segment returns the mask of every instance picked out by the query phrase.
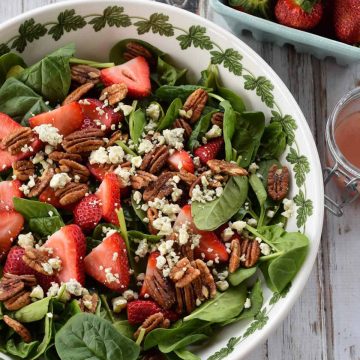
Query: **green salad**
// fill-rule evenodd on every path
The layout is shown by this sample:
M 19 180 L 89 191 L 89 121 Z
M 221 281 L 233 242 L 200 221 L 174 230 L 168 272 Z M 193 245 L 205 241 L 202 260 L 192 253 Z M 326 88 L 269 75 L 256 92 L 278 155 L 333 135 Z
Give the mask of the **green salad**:
M 289 199 L 290 171 L 280 160 L 286 148 L 287 134 L 281 123 L 276 121 L 266 122 L 264 113 L 246 107 L 241 95 L 222 85 L 216 65 L 211 64 L 196 78 L 190 79 L 187 70 L 176 66 L 169 55 L 148 43 L 135 39 L 124 39 L 111 49 L 108 64 L 76 58 L 73 43 L 61 48 L 30 66 L 14 52 L 0 56 L 0 352 L 15 358 L 76 360 L 199 359 L 191 345 L 205 345 L 221 327 L 255 318 L 262 310 L 264 285 L 279 294 L 287 290 L 306 258 L 309 242 L 305 234 L 285 231 L 286 222 L 293 214 L 293 201 Z

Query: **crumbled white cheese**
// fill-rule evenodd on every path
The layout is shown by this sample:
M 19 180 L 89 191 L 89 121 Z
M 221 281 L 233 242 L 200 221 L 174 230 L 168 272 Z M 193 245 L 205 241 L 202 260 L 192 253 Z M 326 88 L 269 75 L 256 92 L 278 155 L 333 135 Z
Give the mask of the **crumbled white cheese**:
M 65 283 L 66 289 L 70 294 L 77 296 L 81 296 L 83 293 L 83 288 L 81 284 L 77 281 L 74 279 L 70 279 L 69 281 Z
M 45 153 L 48 155 L 54 151 L 54 147 L 48 144 L 45 146 Z
M 70 182 L 71 182 L 71 180 L 70 176 L 66 173 L 58 173 L 53 176 L 50 182 L 50 187 L 56 190 L 56 189 L 63 188 Z
M 218 289 L 219 290 L 223 292 L 227 290 L 229 287 L 229 283 L 225 280 L 221 280 L 216 282 L 216 285 Z
M 162 269 L 166 263 L 166 258 L 164 256 L 160 255 L 156 258 L 156 266 L 158 269 Z
M 184 131 L 186 131 L 182 128 L 175 128 L 173 129 L 166 129 L 163 131 L 163 135 L 165 139 L 166 144 L 180 151 L 183 147 L 184 137 Z
M 39 300 L 44 298 L 44 291 L 40 285 L 36 285 L 32 290 L 30 294 L 30 297 L 33 299 L 37 299 Z
M 105 164 L 109 162 L 109 159 L 108 154 L 105 148 L 103 147 L 101 147 L 96 150 L 95 150 L 90 153 L 89 160 L 90 164 Z
M 187 222 L 186 222 L 182 224 L 178 231 L 179 235 L 179 244 L 182 245 L 186 244 L 189 240 L 189 236 L 190 237 L 187 230 Z
M 20 234 L 18 237 L 18 245 L 24 248 L 25 249 L 34 247 L 34 241 L 35 241 L 33 236 L 31 232 L 30 232 L 26 234 Z
M 135 166 L 137 168 L 139 168 L 140 167 L 142 163 L 142 159 L 141 156 L 135 156 L 137 157 L 132 157 L 131 162 L 131 164 Z
M 111 267 L 109 268 L 105 268 L 105 273 L 106 281 L 109 283 L 115 282 L 119 283 L 119 274 L 114 274 L 112 273 L 112 269 Z
M 273 218 L 275 214 L 275 212 L 271 210 L 270 210 L 268 210 L 266 215 L 268 216 L 266 217 Z
M 32 160 L 32 163 L 35 165 L 41 163 L 44 159 L 44 153 L 42 151 L 38 151 L 40 152 L 36 153 Z
M 63 137 L 60 133 L 59 135 L 59 130 L 50 124 L 44 124 L 37 126 L 32 130 L 35 132 L 39 135 L 39 139 L 44 142 L 49 144 L 50 145 L 55 147 L 62 142 L 63 138 Z
M 229 277 L 229 272 L 225 270 L 223 272 L 219 272 L 217 273 L 217 277 L 219 280 L 223 280 L 227 279 L 228 275 Z
M 123 167 L 119 166 L 115 169 L 114 173 L 118 175 L 120 177 L 122 181 L 124 186 L 129 186 L 130 184 L 130 178 L 132 174 L 132 172 L 126 168 L 121 168 Z
M 142 258 L 145 257 L 149 250 L 149 247 L 146 239 L 142 239 L 139 244 L 137 250 L 135 252 L 136 255 Z
M 154 144 L 148 139 L 144 139 L 139 143 L 138 148 L 138 153 L 141 154 L 145 154 L 149 152 L 154 148 Z
M 125 155 L 124 150 L 119 146 L 111 146 L 106 149 L 103 147 L 98 148 L 97 150 L 93 150 L 90 154 L 89 159 L 90 164 L 118 164 L 123 162 Z
M 139 204 L 141 202 L 142 198 L 142 196 L 141 192 L 137 191 L 136 190 L 133 194 L 133 198 L 136 204 Z
M 251 307 L 251 299 L 250 298 L 246 298 L 244 305 L 244 308 L 247 309 Z
M 193 110 L 191 109 L 190 109 L 187 111 L 183 109 L 180 109 L 179 112 L 180 117 L 186 118 L 189 119 L 191 118 L 193 114 Z
M 54 282 L 52 282 L 51 285 L 52 286 L 48 289 L 47 294 L 48 297 L 53 297 L 57 296 L 60 289 L 59 284 Z
M 53 270 L 59 271 L 61 268 L 62 263 L 59 257 L 54 257 L 56 258 L 51 258 L 48 260 L 48 264 L 50 265 Z
M 247 225 L 245 221 L 239 221 L 241 220 L 237 221 L 231 224 L 231 228 L 239 233 L 241 233 L 244 229 L 246 226 Z
M 266 256 L 271 254 L 271 249 L 269 245 L 265 243 L 260 243 L 260 249 L 262 254 Z
M 159 104 L 155 103 L 151 103 L 146 109 L 146 115 L 151 118 L 154 122 L 158 121 L 160 114 L 160 108 Z
M 295 210 L 294 208 L 295 206 L 294 201 L 286 198 L 284 199 L 283 200 L 284 210 L 286 211 L 282 212 L 282 214 L 284 217 L 289 218 L 292 216 Z
M 128 116 L 134 109 L 132 106 L 124 104 L 125 103 L 120 102 L 114 110 L 115 112 L 119 112 L 121 110 L 123 112 L 124 116 Z
M 211 139 L 219 137 L 222 135 L 222 130 L 219 126 L 214 124 L 208 132 L 206 132 L 205 136 L 207 139 Z
M 259 168 L 259 167 L 256 163 L 252 163 L 252 165 L 251 163 L 248 169 L 250 173 L 255 174 L 256 172 Z
M 158 218 L 153 221 L 153 227 L 158 230 L 158 234 L 156 234 L 162 236 L 165 235 L 169 235 L 172 233 L 172 229 L 171 220 L 170 218 L 166 216 L 163 216 Z
M 247 222 L 248 225 L 253 226 L 257 226 L 257 220 L 253 218 L 250 218 Z
M 119 146 L 111 146 L 107 148 L 107 150 L 110 164 L 117 164 L 122 163 L 125 155 L 124 150 Z
M 229 241 L 232 237 L 234 235 L 234 231 L 229 227 L 225 228 L 221 235 L 222 239 L 225 241 Z
M 127 290 L 126 289 L 122 295 L 127 301 L 130 301 L 138 299 L 138 293 L 137 293 L 130 289 Z
M 112 301 L 113 312 L 115 313 L 119 313 L 124 309 L 125 309 L 127 305 L 127 300 L 122 296 L 118 296 L 120 297 L 113 298 Z

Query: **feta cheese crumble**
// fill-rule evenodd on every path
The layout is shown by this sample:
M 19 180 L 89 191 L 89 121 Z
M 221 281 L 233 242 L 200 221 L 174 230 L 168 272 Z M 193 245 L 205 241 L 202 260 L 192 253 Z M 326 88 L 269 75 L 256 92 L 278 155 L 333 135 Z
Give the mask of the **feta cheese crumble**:
M 20 234 L 18 237 L 18 245 L 24 248 L 25 249 L 34 247 L 34 243 L 35 241 L 33 236 L 31 232 L 30 232 L 26 234 Z
M 50 182 L 50 187 L 56 190 L 56 189 L 63 188 L 70 182 L 71 182 L 71 180 L 70 176 L 66 173 L 58 173 L 53 176 Z
M 50 124 L 43 124 L 38 126 L 37 126 L 32 130 L 35 132 L 39 135 L 39 139 L 44 142 L 49 144 L 50 145 L 55 147 L 62 142 L 63 138 L 64 137 L 60 134 L 58 129 L 54 127 Z

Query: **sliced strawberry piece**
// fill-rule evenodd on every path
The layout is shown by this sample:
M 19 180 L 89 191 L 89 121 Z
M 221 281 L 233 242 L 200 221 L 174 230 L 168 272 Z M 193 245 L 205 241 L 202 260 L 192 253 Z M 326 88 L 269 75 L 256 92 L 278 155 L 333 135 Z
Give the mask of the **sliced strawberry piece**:
M 20 185 L 21 187 L 21 182 L 18 180 L 14 180 L 12 181 L 4 181 L 0 182 L 0 210 L 12 210 L 14 209 L 13 198 L 16 197 L 23 197 L 23 193 L 19 190 Z
M 130 281 L 130 277 L 128 260 L 126 246 L 125 242 L 119 233 L 115 233 L 103 239 L 102 243 L 95 248 L 84 259 L 86 273 L 105 286 L 110 289 L 117 292 L 123 292 L 128 288 Z
M 95 228 L 97 224 L 98 224 L 102 217 L 102 209 L 99 198 L 95 195 L 90 195 L 83 198 L 76 206 L 73 211 L 74 217 L 74 223 L 80 226 L 84 232 L 88 232 Z
M 104 220 L 116 225 L 119 225 L 118 216 L 117 218 L 116 210 L 120 209 L 121 206 L 120 201 L 120 183 L 117 175 L 112 173 L 105 174 L 105 176 L 96 194 L 100 200 L 101 203 L 103 216 Z
M 0 140 L 1 140 L 5 137 L 11 133 L 16 129 L 22 126 L 7 115 L 3 113 L 0 113 Z
M 30 126 L 33 128 L 40 125 L 45 124 L 50 124 L 58 129 L 61 134 L 65 136 L 81 128 L 84 118 L 81 107 L 78 103 L 74 102 L 69 104 L 62 106 L 54 110 L 40 114 L 29 119 Z
M 161 309 L 158 304 L 153 301 L 149 300 L 136 300 L 129 303 L 128 302 L 127 309 L 127 316 L 128 320 L 131 325 L 136 325 L 141 324 L 150 316 L 156 313 L 161 312 Z
M 145 58 L 139 56 L 123 64 L 109 68 L 101 70 L 101 79 L 105 86 L 109 86 L 113 84 L 126 83 L 128 90 L 128 95 L 134 97 L 144 97 L 148 96 L 151 92 L 150 71 L 149 66 Z
M 9 250 L 14 240 L 18 235 L 22 229 L 24 224 L 24 219 L 22 215 L 17 212 L 13 211 L 2 210 L 0 213 L 1 224 L 0 229 L 0 261 L 4 257 Z
M 209 160 L 215 159 L 222 149 L 224 144 L 224 141 L 222 137 L 221 137 L 210 140 L 207 144 L 205 144 L 199 147 L 194 151 L 194 155 L 199 158 L 202 164 L 206 164 Z
M 87 166 L 87 167 L 92 175 L 98 180 L 100 181 L 104 180 L 106 174 L 109 172 L 110 166 L 96 164 L 92 164 L 88 163 Z
M 190 155 L 187 151 L 183 150 L 179 150 L 181 151 L 176 151 L 167 159 L 170 168 L 175 171 L 178 171 L 182 169 L 186 170 L 187 172 L 194 173 L 195 169 L 193 161 Z
M 84 267 L 84 259 L 86 252 L 86 239 L 79 226 L 72 224 L 63 227 L 51 236 L 44 245 L 44 247 L 53 249 L 53 255 L 59 257 L 62 263 L 61 271 L 58 274 L 58 278 L 60 282 L 68 282 L 71 278 L 84 285 L 85 278 Z
M 39 201 L 50 204 L 57 208 L 61 208 L 62 207 L 60 203 L 59 199 L 55 194 L 55 190 L 48 186 L 39 196 Z
M 102 124 L 106 126 L 106 130 L 110 130 L 113 125 L 118 125 L 123 119 L 122 112 L 115 112 L 114 109 L 108 106 L 104 106 L 104 103 L 97 99 L 87 98 L 89 99 L 80 100 L 79 103 L 81 107 L 84 117 L 86 123 L 89 119 L 89 126 L 92 127 L 92 122 L 96 126 L 95 120 L 99 120 Z
M 157 261 L 156 260 L 160 253 L 156 251 L 157 252 L 153 252 L 149 255 L 147 265 L 145 276 L 145 278 L 151 279 L 152 277 L 153 272 L 156 268 Z M 145 282 L 145 280 L 141 289 L 140 294 L 141 297 L 145 297 L 146 294 L 148 294 L 148 290 Z

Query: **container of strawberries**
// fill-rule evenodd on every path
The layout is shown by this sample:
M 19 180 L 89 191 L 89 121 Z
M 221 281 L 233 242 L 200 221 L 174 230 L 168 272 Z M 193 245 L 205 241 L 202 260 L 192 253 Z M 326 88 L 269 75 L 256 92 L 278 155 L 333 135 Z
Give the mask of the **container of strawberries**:
M 338 64 L 346 65 L 360 60 L 360 0 L 210 0 L 211 5 L 215 12 L 222 16 L 230 28 L 235 34 L 239 35 L 245 30 L 250 31 L 256 40 L 274 43 L 280 46 L 287 44 L 293 45 L 298 52 L 309 53 L 320 59 L 330 57 L 335 58 Z

